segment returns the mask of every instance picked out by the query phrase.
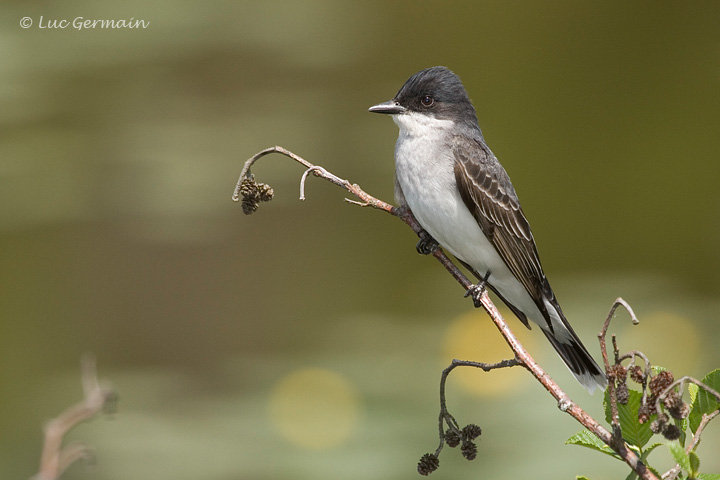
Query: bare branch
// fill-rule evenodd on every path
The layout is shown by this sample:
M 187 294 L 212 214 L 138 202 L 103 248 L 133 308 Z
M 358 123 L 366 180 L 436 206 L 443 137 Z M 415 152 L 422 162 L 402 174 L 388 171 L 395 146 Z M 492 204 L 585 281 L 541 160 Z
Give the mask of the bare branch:
M 324 175 L 328 175 L 328 172 L 322 167 L 314 166 L 307 169 L 303 174 L 301 178 L 300 185 L 300 195 L 299 199 L 304 202 L 305 198 L 305 194 L 304 192 L 305 184 L 308 174 L 312 172 L 318 174 Z
M 245 162 L 232 197 L 233 201 L 238 202 L 241 198 L 241 188 L 243 180 L 252 178 L 250 174 L 250 169 L 255 162 L 262 157 L 272 153 L 279 153 L 292 159 L 306 167 L 306 172 L 311 171 L 315 175 L 343 188 L 357 197 L 369 206 L 392 213 L 394 207 L 387 203 L 379 200 L 363 191 L 359 186 L 334 175 L 322 167 L 314 165 L 297 155 L 279 146 L 274 146 L 259 152 Z M 304 198 L 304 193 L 301 189 L 301 198 Z
M 96 373 L 96 364 L 94 356 L 87 354 L 82 357 L 81 364 L 83 389 L 85 398 L 81 401 L 67 409 L 48 423 L 45 427 L 45 440 L 42 453 L 39 472 L 33 480 L 56 480 L 73 463 L 82 458 L 91 458 L 92 454 L 89 448 L 82 445 L 73 445 L 63 448 L 62 443 L 67 432 L 80 423 L 91 418 L 103 410 L 110 399 L 114 398 L 114 393 L 110 390 L 99 385 Z
M 612 306 L 604 323 L 603 328 L 600 335 L 604 338 L 606 335 L 610 322 L 614 316 L 616 310 L 619 306 L 623 306 L 628 312 L 630 314 L 631 320 L 634 325 L 638 325 L 639 321 L 630 305 L 626 301 L 620 297 L 618 297 Z
M 275 146 L 266 149 L 259 152 L 246 161 L 242 170 L 235 190 L 232 197 L 233 201 L 237 202 L 240 198 L 240 188 L 243 179 L 250 178 L 250 168 L 256 161 L 266 155 L 273 153 L 279 153 L 289 157 L 305 166 L 308 169 L 314 167 L 313 165 L 291 152 L 279 146 Z
M 480 302 L 514 353 L 516 361 L 530 372 L 556 400 L 560 409 L 569 414 L 614 450 L 638 475 L 642 479 L 657 479 L 642 462 L 636 454 L 625 445 L 621 438 L 617 442 L 607 430 L 570 399 L 566 394 L 535 361 L 519 342 L 489 297 L 487 292 L 483 292 Z M 233 196 L 234 201 L 240 201 L 241 187 L 244 181 L 251 180 L 250 167 L 260 158 L 271 153 L 279 153 L 295 160 L 306 168 L 306 174 L 311 170 L 315 175 L 325 179 L 343 188 L 357 197 L 361 202 L 349 201 L 353 203 L 371 207 L 385 211 L 401 219 L 419 235 L 425 231 L 408 209 L 395 207 L 366 193 L 358 186 L 336 176 L 314 165 L 282 147 L 277 146 L 263 150 L 246 161 Z M 464 274 L 447 256 L 441 248 L 437 248 L 432 254 L 446 269 L 466 292 L 473 284 Z M 616 308 L 621 305 L 625 307 L 631 315 L 633 322 L 637 324 L 637 319 L 629 305 L 619 297 L 613 306 L 603 329 L 601 340 L 606 369 L 608 365 L 604 339 L 608 324 Z
M 611 372 L 611 368 L 609 363 L 606 344 L 606 337 L 610 322 L 614 316 L 615 312 L 618 307 L 623 306 L 628 312 L 634 325 L 638 325 L 639 321 L 629 304 L 623 299 L 618 297 L 612 306 L 607 316 L 602 329 L 598 337 L 600 344 L 604 367 L 606 372 Z M 608 391 L 611 409 L 611 422 L 613 430 L 612 437 L 612 443 L 618 445 L 623 444 L 618 411 L 616 388 L 614 378 L 608 378 Z M 615 348 L 615 357 L 617 363 L 617 348 Z M 613 336 L 613 344 L 615 343 Z
M 58 467 L 58 477 L 72 464 L 79 460 L 84 460 L 89 463 L 94 463 L 95 456 L 92 449 L 82 444 L 72 444 L 64 447 L 61 452 Z
M 444 424 L 454 433 L 459 436 L 461 435 L 459 424 L 449 412 L 446 403 L 446 385 L 447 379 L 451 371 L 460 366 L 466 366 L 483 369 L 486 373 L 496 369 L 518 366 L 523 364 L 516 358 L 505 360 L 500 362 L 491 364 L 478 362 L 453 359 L 450 365 L 443 370 L 441 375 L 440 392 L 440 399 L 439 432 L 440 443 L 435 452 L 436 457 L 439 454 L 446 442 Z
M 663 399 L 676 387 L 680 386 L 682 395 L 682 390 L 687 383 L 693 383 L 707 392 L 716 398 L 719 403 L 720 401 L 720 392 L 718 392 L 696 378 L 688 376 L 684 376 L 676 380 L 662 391 L 657 397 L 655 403 L 655 410 L 659 413 L 661 412 L 660 405 Z
M 621 362 L 629 358 L 634 362 L 635 361 L 635 357 L 639 357 L 643 360 L 645 364 L 648 369 L 651 367 L 651 363 L 648 358 L 643 352 L 635 350 L 631 350 L 619 356 L 616 361 Z
M 699 444 L 701 439 L 701 435 L 708 423 L 719 415 L 720 415 L 720 410 L 717 410 L 709 414 L 703 414 L 701 421 L 698 426 L 686 450 L 688 454 L 696 449 Z

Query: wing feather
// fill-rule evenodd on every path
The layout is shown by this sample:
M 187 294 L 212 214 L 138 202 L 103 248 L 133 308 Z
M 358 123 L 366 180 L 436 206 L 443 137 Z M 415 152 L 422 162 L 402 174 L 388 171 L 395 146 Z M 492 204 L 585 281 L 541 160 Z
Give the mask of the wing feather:
M 537 250 L 529 224 L 523 212 L 508 175 L 486 146 L 480 141 L 459 136 L 453 141 L 453 151 L 455 158 L 454 173 L 461 197 L 485 234 L 498 251 L 511 272 L 524 286 L 548 321 L 548 326 L 552 329 L 543 300 L 543 295 L 552 294 L 541 266 Z

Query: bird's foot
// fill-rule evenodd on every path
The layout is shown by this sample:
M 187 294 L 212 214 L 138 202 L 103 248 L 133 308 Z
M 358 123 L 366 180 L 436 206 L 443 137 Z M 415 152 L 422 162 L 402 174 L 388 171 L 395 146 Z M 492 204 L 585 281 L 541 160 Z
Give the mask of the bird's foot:
M 483 278 L 476 284 L 471 286 L 465 293 L 464 298 L 469 296 L 472 298 L 474 306 L 478 308 L 482 306 L 481 300 L 482 296 L 485 291 L 491 272 L 489 270 L 484 278 Z
M 419 235 L 420 239 L 417 244 L 416 247 L 417 252 L 423 255 L 428 255 L 434 253 L 438 249 L 439 245 L 437 241 L 428 233 L 426 231 L 422 231 Z

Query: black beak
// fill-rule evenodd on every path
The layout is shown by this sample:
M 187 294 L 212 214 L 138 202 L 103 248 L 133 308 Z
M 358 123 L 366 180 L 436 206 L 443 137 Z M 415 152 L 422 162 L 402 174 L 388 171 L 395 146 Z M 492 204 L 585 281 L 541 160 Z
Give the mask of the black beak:
M 390 100 L 373 106 L 369 108 L 369 112 L 375 113 L 388 114 L 393 115 L 402 113 L 407 109 L 400 105 L 396 100 Z

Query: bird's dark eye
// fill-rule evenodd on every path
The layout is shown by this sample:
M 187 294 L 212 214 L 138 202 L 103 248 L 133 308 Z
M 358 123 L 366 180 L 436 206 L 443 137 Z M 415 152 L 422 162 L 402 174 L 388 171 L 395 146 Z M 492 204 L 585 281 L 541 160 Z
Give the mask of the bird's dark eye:
M 429 95 L 424 95 L 421 99 L 421 104 L 425 107 L 430 107 L 434 105 L 435 101 L 433 97 Z

